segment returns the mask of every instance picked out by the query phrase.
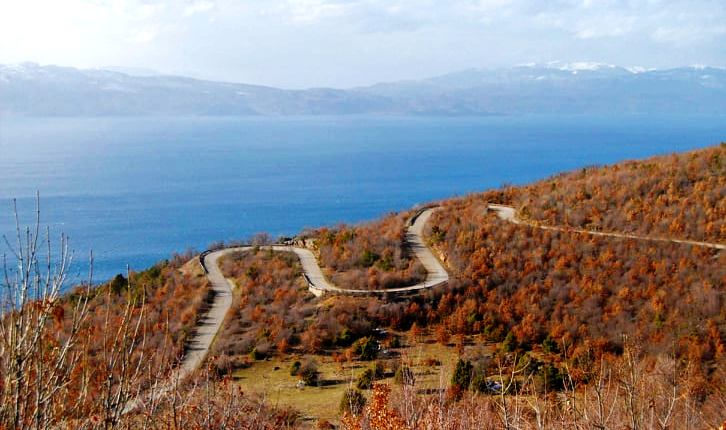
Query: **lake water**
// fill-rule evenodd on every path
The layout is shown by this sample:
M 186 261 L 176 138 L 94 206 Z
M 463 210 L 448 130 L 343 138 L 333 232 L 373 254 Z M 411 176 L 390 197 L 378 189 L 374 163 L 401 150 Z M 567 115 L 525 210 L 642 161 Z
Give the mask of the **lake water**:
M 90 248 L 94 250 L 96 279 L 106 279 L 124 270 L 127 264 L 139 270 L 188 247 L 202 249 L 214 240 L 242 239 L 262 230 L 274 235 L 292 235 L 306 227 L 365 220 L 431 200 L 483 190 L 506 183 L 522 184 L 567 169 L 708 146 L 726 140 L 726 117 L 581 117 L 520 116 L 514 117 L 457 118 L 341 117 L 306 118 L 115 118 L 54 119 L 0 118 L 0 233 L 13 234 L 10 199 L 17 197 L 23 221 L 32 221 L 35 191 L 41 192 L 42 220 L 54 234 L 68 233 L 75 256 L 74 275 L 83 273 Z

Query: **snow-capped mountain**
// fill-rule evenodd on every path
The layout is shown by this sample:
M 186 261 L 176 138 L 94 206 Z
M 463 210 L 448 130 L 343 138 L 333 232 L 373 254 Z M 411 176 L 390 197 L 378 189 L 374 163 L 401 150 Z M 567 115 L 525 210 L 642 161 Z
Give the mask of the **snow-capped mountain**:
M 664 70 L 651 70 L 583 62 L 565 63 L 531 64 L 501 69 L 472 69 L 417 81 L 402 81 L 350 89 L 331 89 L 287 90 L 263 86 L 206 81 L 176 76 L 126 74 L 115 70 L 81 70 L 73 68 L 32 64 L 0 65 L 0 113 L 21 115 L 286 115 L 349 114 L 353 113 L 467 115 L 529 113 L 697 113 L 726 114 L 726 70 L 707 67 L 688 67 Z

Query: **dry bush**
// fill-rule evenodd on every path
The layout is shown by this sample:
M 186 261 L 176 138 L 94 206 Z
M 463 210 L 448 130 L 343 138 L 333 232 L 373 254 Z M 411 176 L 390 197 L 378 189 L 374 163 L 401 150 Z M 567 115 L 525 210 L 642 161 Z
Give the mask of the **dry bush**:
M 184 337 L 195 323 L 197 311 L 202 305 L 206 283 L 198 279 L 192 280 L 176 273 L 181 264 L 179 257 L 141 273 L 118 277 L 105 284 L 94 286 L 90 274 L 88 282 L 65 292 L 71 259 L 66 238 L 62 236 L 55 250 L 48 231 L 41 235 L 39 208 L 35 224 L 25 229 L 17 222 L 15 245 L 5 239 L 10 256 L 5 255 L 2 306 L 0 310 L 0 428 L 14 429 L 27 428 L 67 428 L 84 429 L 120 427 L 128 405 L 141 393 L 158 382 L 183 352 Z
M 344 288 L 357 289 L 384 289 L 412 285 L 425 279 L 426 273 L 422 265 L 408 253 L 404 242 L 408 219 L 412 216 L 411 211 L 399 214 L 390 214 L 378 221 L 351 226 L 341 225 L 332 229 L 324 228 L 310 233 L 316 240 L 320 264 L 325 268 L 333 283 Z
M 152 430 L 172 429 L 177 430 L 227 429 L 234 430 L 265 430 L 292 429 L 298 427 L 299 414 L 293 409 L 274 408 L 268 405 L 265 399 L 249 395 L 243 392 L 241 386 L 233 380 L 228 378 L 218 379 L 213 372 L 203 369 L 186 381 L 180 382 L 178 386 L 164 396 L 129 415 L 125 416 L 121 425 L 125 428 L 140 428 Z
M 517 384 L 505 383 L 506 388 L 499 394 L 488 395 L 465 393 L 456 401 L 441 395 L 423 396 L 417 393 L 416 387 L 404 386 L 392 392 L 391 387 L 379 384 L 374 386 L 372 398 L 359 416 L 346 414 L 341 418 L 345 430 L 426 430 L 443 429 L 460 430 L 476 428 L 487 429 L 616 429 L 621 428 L 645 430 L 691 428 L 717 429 L 723 422 L 723 410 L 717 411 L 719 405 L 723 406 L 725 400 L 723 388 L 712 390 L 715 394 L 706 400 L 707 407 L 700 406 L 699 382 L 694 381 L 689 367 L 664 356 L 656 358 L 641 356 L 635 348 L 628 347 L 623 356 L 603 358 L 590 376 L 589 383 L 573 383 L 561 392 L 540 393 L 527 366 L 516 367 L 516 358 L 503 366 L 499 376 L 503 382 L 516 377 Z M 568 376 L 567 381 L 575 381 Z

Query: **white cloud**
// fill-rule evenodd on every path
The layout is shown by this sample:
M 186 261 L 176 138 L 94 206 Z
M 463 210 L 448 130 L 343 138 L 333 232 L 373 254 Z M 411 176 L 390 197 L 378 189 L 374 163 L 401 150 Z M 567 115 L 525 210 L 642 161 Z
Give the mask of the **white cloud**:
M 726 24 L 722 24 L 706 27 L 684 26 L 666 26 L 656 28 L 652 33 L 652 37 L 656 42 L 668 43 L 681 46 L 692 44 L 699 41 L 726 35 Z
M 287 0 L 277 9 L 285 12 L 293 22 L 304 24 L 316 24 L 323 20 L 331 18 L 338 17 L 345 15 L 348 11 L 350 4 L 340 2 L 325 0 Z
M 131 41 L 138 43 L 151 43 L 158 35 L 160 31 L 156 28 L 147 28 L 139 30 L 134 34 L 130 38 Z
M 575 34 L 577 38 L 586 39 L 608 37 L 617 37 L 626 35 L 632 32 L 636 24 L 637 18 L 630 16 L 612 16 L 608 17 L 585 21 L 575 27 Z
M 162 71 L 191 70 L 200 76 L 287 86 L 329 85 L 346 86 L 399 78 L 420 77 L 468 67 L 496 67 L 532 61 L 542 63 L 558 57 L 565 63 L 587 59 L 616 64 L 639 64 L 646 67 L 700 63 L 726 66 L 726 2 L 720 0 L 296 0 L 0 0 L 0 63 L 31 61 L 86 67 L 101 67 L 109 64 L 154 68 Z
M 215 8 L 215 3 L 211 1 L 205 0 L 195 1 L 185 7 L 183 13 L 184 16 L 187 17 L 200 13 L 209 12 Z
M 161 3 L 154 4 L 152 3 L 144 3 L 139 5 L 134 11 L 137 19 L 145 20 L 151 18 L 155 15 L 161 13 L 165 8 L 165 4 Z

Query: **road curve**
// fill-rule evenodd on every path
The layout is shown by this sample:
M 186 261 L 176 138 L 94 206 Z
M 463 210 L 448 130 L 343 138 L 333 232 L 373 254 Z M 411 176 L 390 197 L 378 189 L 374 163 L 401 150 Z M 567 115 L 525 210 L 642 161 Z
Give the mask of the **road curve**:
M 525 225 L 545 230 L 572 232 L 597 236 L 631 239 L 648 241 L 676 243 L 722 250 L 726 249 L 726 245 L 717 243 L 704 242 L 670 238 L 645 236 L 621 233 L 595 231 L 576 228 L 551 226 L 542 225 L 532 222 L 522 220 L 518 218 L 514 207 L 496 204 L 489 204 L 487 208 L 496 212 L 498 217 L 503 220 L 516 224 Z
M 263 246 L 259 248 L 282 252 L 294 252 L 300 260 L 305 278 L 312 293 L 319 297 L 325 293 L 361 295 L 414 292 L 445 284 L 449 278 L 447 271 L 426 245 L 423 238 L 423 228 L 436 208 L 426 208 L 415 216 L 407 229 L 406 238 L 408 245 L 427 271 L 427 278 L 422 282 L 412 286 L 378 290 L 359 290 L 342 288 L 333 284 L 326 279 L 313 253 L 309 249 L 295 246 L 279 245 Z M 234 253 L 252 250 L 251 245 L 242 247 L 228 248 L 201 254 L 200 261 L 207 274 L 213 293 L 213 301 L 211 307 L 202 317 L 188 343 L 188 349 L 179 366 L 177 377 L 182 379 L 201 365 L 232 303 L 232 283 L 223 276 L 217 262 L 221 257 Z
M 232 303 L 232 294 L 230 282 L 224 277 L 217 264 L 218 259 L 224 254 L 217 252 L 205 253 L 200 256 L 200 261 L 210 282 L 210 288 L 212 295 L 212 301 L 206 312 L 200 316 L 195 326 L 194 331 L 187 340 L 184 354 L 178 366 L 171 373 L 164 383 L 128 402 L 123 411 L 124 415 L 140 407 L 164 396 L 175 389 L 176 385 L 201 366 L 219 329 Z
M 193 333 L 187 341 L 187 347 L 179 365 L 172 373 L 165 384 L 129 402 L 124 409 L 124 413 L 131 412 L 152 399 L 156 399 L 174 389 L 175 384 L 184 379 L 201 366 L 232 304 L 232 293 L 233 283 L 225 278 L 218 264 L 219 258 L 233 253 L 248 251 L 256 248 L 269 249 L 280 252 L 294 252 L 300 260 L 305 278 L 312 293 L 318 297 L 326 293 L 364 295 L 413 292 L 445 284 L 450 277 L 442 265 L 425 244 L 423 237 L 423 229 L 429 218 L 436 208 L 425 208 L 416 214 L 409 222 L 406 234 L 406 242 L 427 271 L 427 278 L 422 282 L 412 286 L 378 290 L 358 290 L 341 288 L 329 282 L 325 277 L 313 253 L 307 248 L 283 245 L 274 245 L 257 247 L 249 246 L 237 247 L 205 252 L 200 255 L 199 260 L 211 285 L 212 301 L 207 311 L 199 318 Z

